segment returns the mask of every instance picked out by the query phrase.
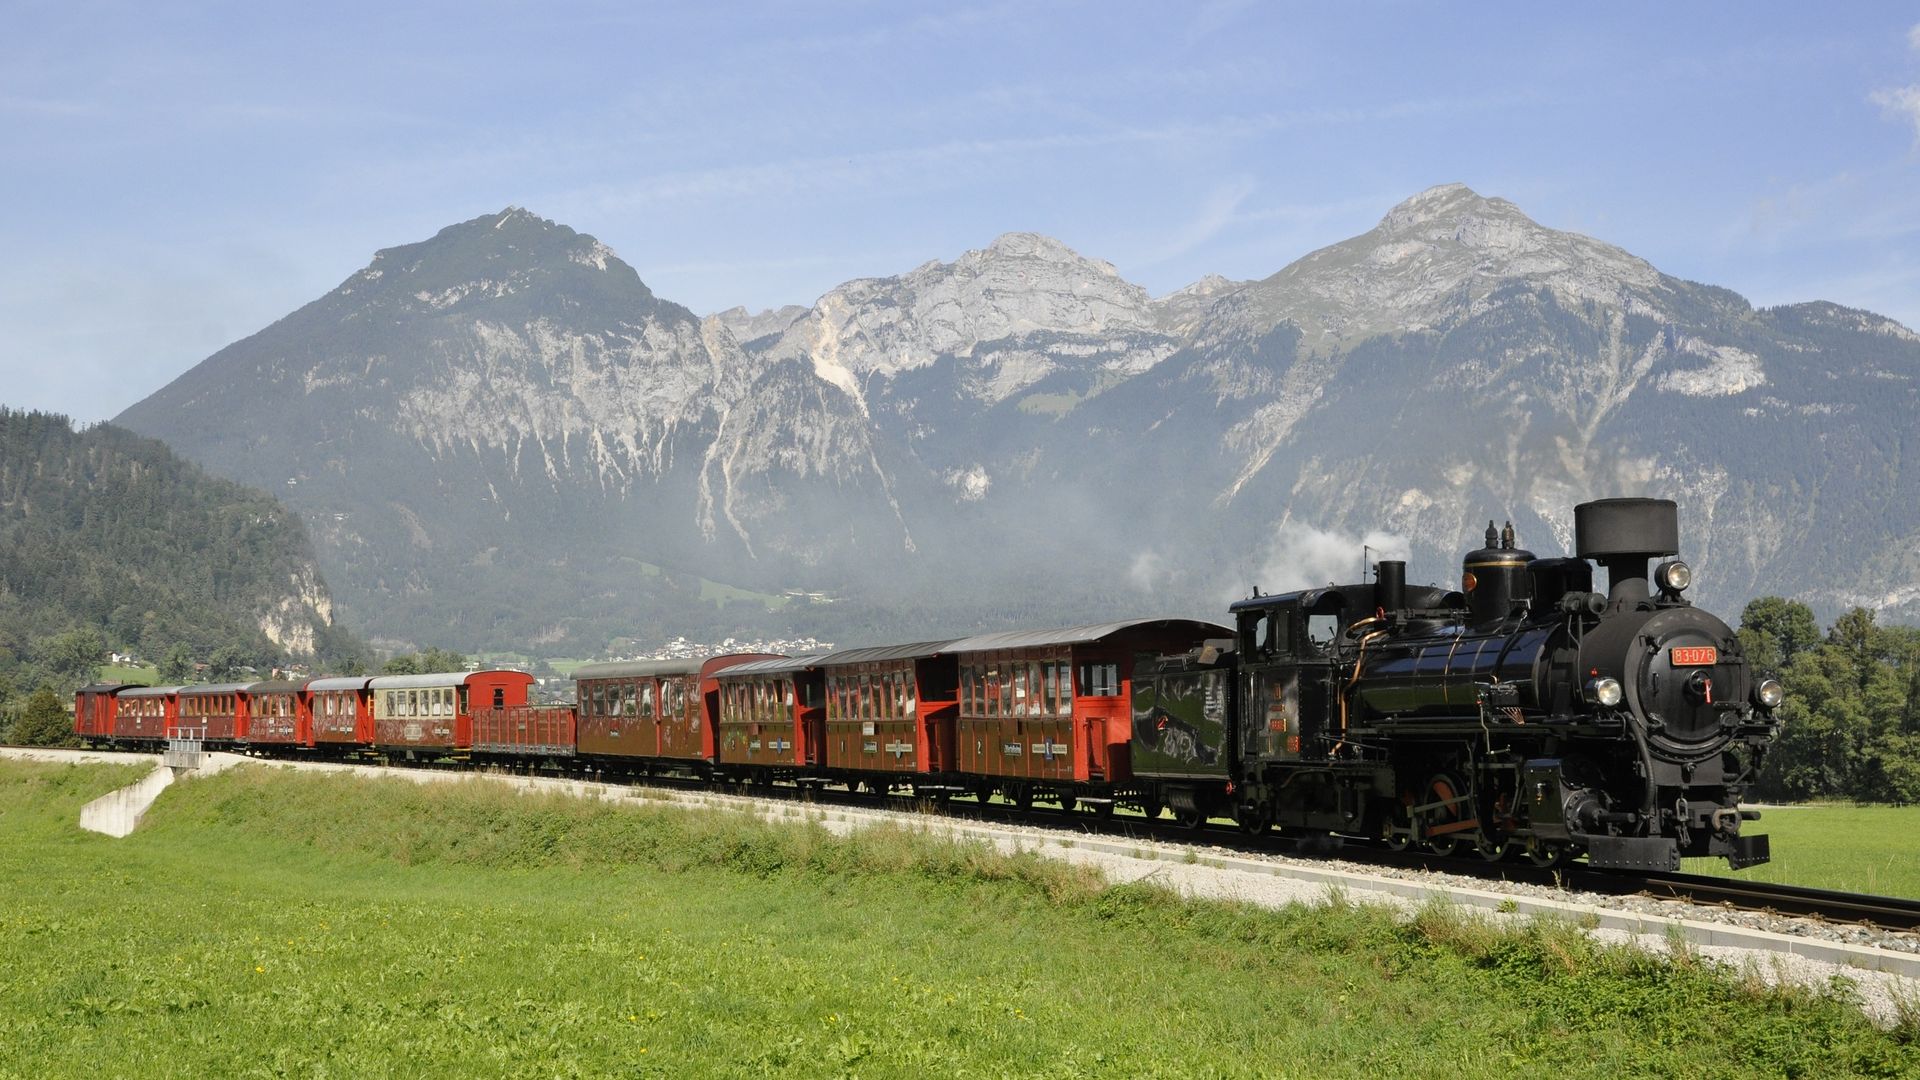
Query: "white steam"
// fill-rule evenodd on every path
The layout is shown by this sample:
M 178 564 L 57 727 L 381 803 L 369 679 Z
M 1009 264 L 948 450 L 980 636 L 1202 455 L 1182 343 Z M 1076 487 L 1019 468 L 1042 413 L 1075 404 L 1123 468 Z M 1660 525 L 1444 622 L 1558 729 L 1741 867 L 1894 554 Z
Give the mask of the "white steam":
M 1256 582 L 1264 593 L 1277 593 L 1321 586 L 1335 582 L 1356 582 L 1361 580 L 1363 547 L 1368 565 L 1383 559 L 1408 560 L 1411 549 L 1407 537 L 1378 530 L 1357 536 L 1339 532 L 1322 530 L 1296 523 L 1288 523 L 1280 526 L 1273 536 L 1266 559 L 1259 569 Z

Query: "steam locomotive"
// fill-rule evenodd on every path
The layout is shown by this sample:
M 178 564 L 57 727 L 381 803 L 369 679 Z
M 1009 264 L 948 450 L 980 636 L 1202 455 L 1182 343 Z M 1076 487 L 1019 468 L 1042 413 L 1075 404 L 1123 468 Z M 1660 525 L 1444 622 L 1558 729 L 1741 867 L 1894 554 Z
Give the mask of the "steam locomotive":
M 1736 869 L 1768 860 L 1767 837 L 1742 834 L 1741 798 L 1775 735 L 1781 684 L 1750 671 L 1732 629 L 1684 599 L 1692 572 L 1678 559 L 1677 507 L 1671 501 L 1615 498 L 1575 507 L 1577 557 L 1538 559 L 1489 525 L 1485 547 L 1466 556 L 1461 590 L 1408 586 L 1404 562 L 1380 561 L 1374 581 L 1249 598 L 1232 606 L 1233 627 L 1189 619 L 1141 619 L 787 657 L 752 654 L 590 664 L 576 670 L 574 705 L 529 705 L 530 675 L 505 670 L 184 687 L 85 686 L 76 697 L 75 733 L 92 745 L 151 747 L 182 737 L 251 754 L 415 761 L 484 761 L 594 775 L 681 775 L 744 785 L 784 783 L 1055 804 L 1106 815 L 1123 806 L 1191 825 L 1227 815 L 1254 834 L 1278 827 L 1311 843 L 1352 836 L 1552 865 L 1583 854 L 1593 866 L 1676 869 L 1682 856 L 1722 856 Z M 1607 569 L 1609 592 L 1595 593 L 1591 559 Z
M 1460 590 L 1407 586 L 1403 562 L 1381 561 L 1375 581 L 1252 598 L 1233 604 L 1235 638 L 1184 655 L 1158 657 L 1135 665 L 1135 772 L 1186 821 L 1229 812 L 1246 827 L 1383 837 L 1395 848 L 1419 845 L 1445 854 L 1467 847 L 1490 860 L 1522 851 L 1538 865 L 1554 865 L 1583 852 L 1592 866 L 1672 870 L 1683 856 L 1722 856 L 1736 869 L 1768 860 L 1767 836 L 1740 832 L 1758 813 L 1738 805 L 1776 732 L 1782 686 L 1750 670 L 1733 629 L 1683 598 L 1693 575 L 1678 555 L 1677 507 L 1664 499 L 1609 499 L 1575 507 L 1576 558 L 1536 558 L 1489 523 L 1484 547 L 1465 556 Z M 1608 592 L 1595 592 L 1591 559 L 1607 570 Z

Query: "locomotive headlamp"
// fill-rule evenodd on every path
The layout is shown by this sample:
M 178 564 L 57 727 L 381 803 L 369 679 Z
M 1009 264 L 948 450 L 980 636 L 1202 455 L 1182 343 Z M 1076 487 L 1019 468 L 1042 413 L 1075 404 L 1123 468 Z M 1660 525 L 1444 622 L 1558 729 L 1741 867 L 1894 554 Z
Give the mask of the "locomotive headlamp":
M 1692 579 L 1692 570 L 1684 561 L 1673 560 L 1661 564 L 1656 570 L 1655 575 L 1656 586 L 1664 592 L 1675 594 L 1681 593 L 1690 586 Z
M 1586 685 L 1586 697 L 1589 702 L 1610 708 L 1619 705 L 1623 698 L 1623 688 L 1619 681 L 1610 677 L 1600 677 L 1590 680 Z
M 1783 685 L 1777 680 L 1769 678 L 1761 681 L 1755 689 L 1755 697 L 1759 705 L 1769 710 L 1776 709 L 1784 702 L 1785 692 Z

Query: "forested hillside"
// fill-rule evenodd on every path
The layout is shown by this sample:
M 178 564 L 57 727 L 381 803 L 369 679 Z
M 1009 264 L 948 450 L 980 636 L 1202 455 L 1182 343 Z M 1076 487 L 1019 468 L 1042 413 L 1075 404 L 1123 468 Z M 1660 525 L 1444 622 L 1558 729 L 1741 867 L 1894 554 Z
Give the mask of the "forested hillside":
M 331 622 L 332 602 L 299 519 L 264 493 L 209 476 L 158 442 L 107 424 L 76 431 L 65 416 L 0 409 L 0 692 L 17 700 L 44 685 L 64 695 L 89 678 L 109 649 L 139 654 L 153 660 L 216 662 L 228 670 L 245 663 L 261 668 L 292 659 L 337 662 L 357 659 L 362 646 Z

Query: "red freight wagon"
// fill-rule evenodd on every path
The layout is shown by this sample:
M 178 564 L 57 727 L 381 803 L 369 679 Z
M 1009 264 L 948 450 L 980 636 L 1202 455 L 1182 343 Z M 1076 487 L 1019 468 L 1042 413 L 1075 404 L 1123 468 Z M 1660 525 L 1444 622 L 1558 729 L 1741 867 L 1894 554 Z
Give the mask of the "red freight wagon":
M 82 687 L 76 692 L 74 714 L 74 734 L 90 745 L 97 740 L 103 741 L 114 737 L 117 706 L 117 695 L 132 684 L 106 683 L 94 683 Z
M 209 743 L 228 743 L 246 738 L 247 714 L 246 690 L 250 684 L 227 683 L 186 686 L 180 689 L 176 726 L 186 732 L 197 733 Z
M 945 641 L 844 650 L 817 661 L 825 676 L 825 727 L 824 760 L 828 768 L 837 772 L 935 774 L 953 769 L 957 708 L 958 663 Z
M 690 659 L 619 661 L 583 665 L 572 673 L 576 683 L 578 751 L 581 755 L 711 763 L 716 760 L 717 672 L 743 663 L 769 658 L 771 654 L 730 654 L 702 660 Z
M 258 681 L 245 690 L 248 722 L 244 740 L 250 744 L 312 746 L 310 718 L 303 681 Z
M 960 702 L 956 751 L 960 771 L 1029 781 L 1010 786 L 1016 796 L 1078 782 L 1111 785 L 1131 780 L 1129 745 L 1131 737 L 1130 682 L 1135 652 L 1176 653 L 1196 648 L 1207 638 L 1231 637 L 1228 628 L 1196 620 L 1168 619 L 1124 621 L 1041 631 L 986 634 L 954 642 L 947 648 L 959 658 Z
M 373 713 L 368 691 L 369 677 L 364 676 L 318 678 L 310 681 L 306 688 L 311 729 L 311 745 L 339 749 L 371 746 L 374 740 Z
M 117 740 L 162 740 L 172 732 L 178 722 L 178 693 L 184 688 L 177 686 L 157 686 L 153 687 L 134 687 L 122 690 L 117 698 L 113 736 Z
M 817 666 L 824 656 L 757 660 L 732 666 L 718 673 L 719 737 L 719 763 L 731 773 L 756 772 L 763 777 L 821 764 L 825 739 L 824 672 Z
M 472 711 L 476 708 L 500 709 L 525 705 L 533 676 L 519 671 L 496 669 L 469 672 L 374 677 L 367 685 L 373 707 L 375 747 L 391 751 L 455 751 L 471 749 L 473 740 Z
M 499 709 L 478 707 L 473 714 L 473 749 L 476 754 L 541 755 L 552 757 L 573 757 L 576 753 L 576 725 L 574 708 L 563 705 L 519 705 Z

